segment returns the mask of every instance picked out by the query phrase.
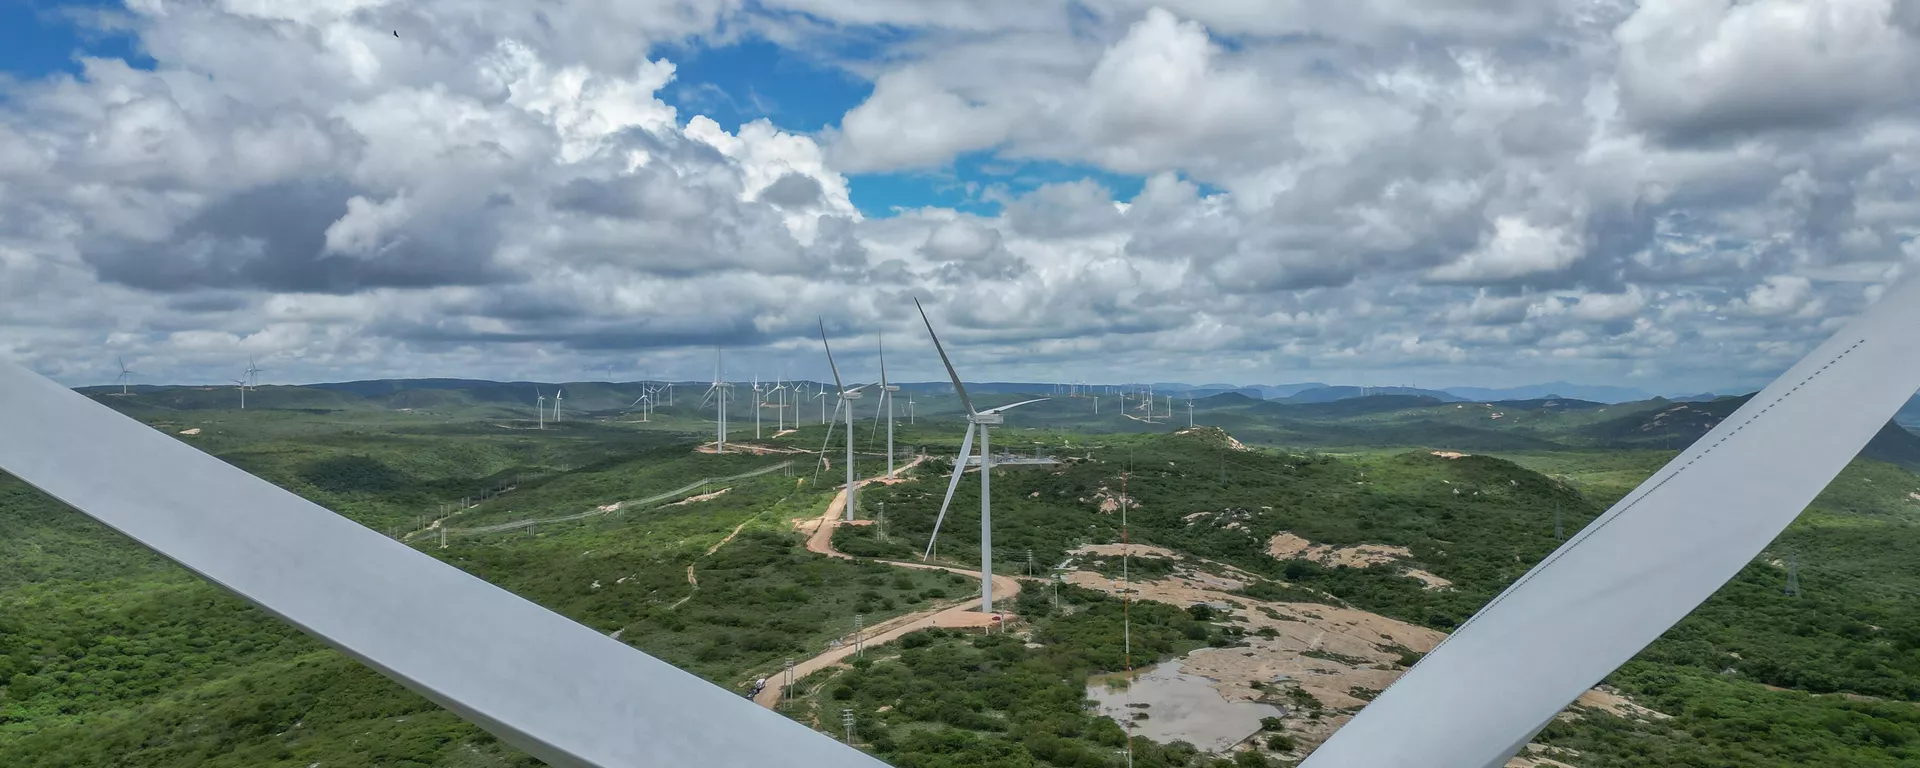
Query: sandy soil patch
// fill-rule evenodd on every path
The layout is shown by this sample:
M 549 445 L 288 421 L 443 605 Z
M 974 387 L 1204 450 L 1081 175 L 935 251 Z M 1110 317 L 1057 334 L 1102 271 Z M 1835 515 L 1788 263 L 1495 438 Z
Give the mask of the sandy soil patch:
M 1213 687 L 1224 699 L 1278 704 L 1286 709 L 1285 731 L 1302 744 L 1302 754 L 1321 743 L 1370 699 L 1404 674 L 1402 652 L 1428 653 L 1445 637 L 1444 633 L 1360 610 L 1328 605 L 1254 600 L 1209 583 L 1214 578 L 1189 564 L 1210 562 L 1188 557 L 1171 577 L 1130 584 L 1133 597 L 1185 607 L 1198 603 L 1231 606 L 1226 612 L 1247 630 L 1248 647 L 1199 649 L 1182 661 L 1182 671 L 1217 681 Z M 1604 687 L 1581 697 L 1577 705 L 1628 717 L 1655 718 L 1663 717 Z M 1118 581 L 1087 571 L 1074 571 L 1065 578 L 1070 583 L 1111 593 L 1121 592 Z M 1509 764 L 1509 768 L 1566 768 L 1534 751 Z M 1296 689 L 1308 695 L 1321 706 L 1320 718 L 1311 717 L 1311 708 L 1300 706 L 1287 691 Z
M 1070 551 L 1070 555 L 1082 555 L 1100 557 L 1118 557 L 1129 552 L 1133 556 L 1162 557 L 1172 559 L 1185 559 L 1180 554 L 1165 548 L 1148 545 L 1111 543 L 1112 544 L 1088 544 Z
M 1282 531 L 1269 540 L 1268 552 L 1274 558 L 1283 560 L 1294 559 L 1312 560 L 1328 566 L 1345 567 L 1364 567 L 1392 562 L 1413 557 L 1409 549 L 1397 546 L 1366 544 L 1338 548 L 1327 545 L 1314 544 L 1296 535 Z
M 623 502 L 616 502 L 610 504 L 602 505 L 595 508 L 597 512 L 604 513 L 611 513 L 618 510 L 622 506 Z
M 1468 454 L 1450 451 L 1432 451 L 1431 455 L 1451 460 L 1456 460 L 1468 456 Z
M 1602 685 L 1583 693 L 1575 702 L 1575 706 L 1603 711 L 1618 717 L 1629 719 L 1652 720 L 1661 720 L 1670 719 L 1669 715 L 1656 711 L 1633 702 L 1611 687 Z M 1562 713 L 1561 717 L 1569 717 L 1569 713 Z
M 1910 492 L 1909 497 L 1914 500 L 1920 501 L 1920 492 Z M 197 430 L 193 430 L 192 432 L 197 432 Z M 181 434 L 187 434 L 186 432 Z
M 192 436 L 201 434 L 202 430 L 199 428 L 193 428 L 185 430 L 179 432 L 180 435 Z M 1920 496 L 1916 497 L 1920 499 Z
M 703 501 L 714 499 L 730 491 L 730 488 L 724 488 L 717 491 L 712 492 L 689 497 L 680 501 L 671 503 L 664 506 L 681 506 Z
M 1444 578 L 1423 570 L 1410 568 L 1402 570 L 1404 574 L 1422 582 L 1426 589 L 1433 590 L 1444 589 L 1452 587 L 1452 582 Z
M 1139 505 L 1136 499 L 1116 493 L 1106 487 L 1102 487 L 1094 493 L 1093 498 L 1097 503 L 1099 511 L 1103 513 L 1114 513 L 1119 511 L 1123 500 L 1130 509 L 1138 509 Z

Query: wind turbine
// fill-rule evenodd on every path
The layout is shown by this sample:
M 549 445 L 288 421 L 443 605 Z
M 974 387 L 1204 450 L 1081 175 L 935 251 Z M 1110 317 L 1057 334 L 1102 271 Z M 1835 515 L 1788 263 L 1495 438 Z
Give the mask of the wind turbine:
M 258 374 L 266 369 L 258 368 L 254 359 L 251 355 L 249 358 L 249 364 L 245 372 L 246 382 L 246 386 L 254 388 L 258 387 Z
M 1193 429 L 1194 425 L 1193 421 L 1194 403 L 1191 397 L 1188 398 L 1189 420 L 1189 430 Z M 1170 418 L 1171 416 L 1171 406 L 1170 408 Z
M 762 399 L 762 390 L 756 374 L 752 386 L 754 396 L 753 398 L 755 406 L 754 410 L 755 416 L 755 437 L 756 441 L 762 439 L 761 419 L 762 411 L 765 405 Z
M 717 429 L 716 454 L 725 454 L 726 420 L 726 401 L 731 384 L 724 380 L 723 355 L 720 349 L 716 347 L 716 358 L 715 379 L 703 399 L 702 406 L 708 397 L 715 398 L 717 406 Z
M 845 387 L 838 375 L 824 329 L 824 319 L 819 320 L 821 336 L 841 403 L 836 406 L 844 405 L 846 425 L 846 484 L 844 521 L 854 520 L 856 486 L 853 459 L 854 444 L 853 421 L 853 401 L 860 399 L 862 386 L 850 390 Z
M 240 409 L 245 410 L 245 396 L 247 389 L 247 384 L 245 380 L 235 379 L 232 382 L 235 383 L 240 394 Z
M 543 430 L 546 416 L 546 397 L 536 386 L 537 401 L 536 399 L 537 411 L 537 428 Z
M 913 392 L 909 390 L 909 411 L 910 425 L 916 425 L 916 413 L 915 402 L 913 398 Z
M 982 611 L 987 615 L 993 613 L 992 594 L 991 506 L 990 481 L 991 460 L 990 449 L 990 428 L 1004 423 L 1003 412 L 1016 407 L 1049 399 L 1045 398 L 1024 401 L 983 411 L 975 411 L 960 379 L 947 356 L 916 297 L 915 303 L 953 383 L 968 417 L 968 426 L 958 455 L 955 460 L 952 477 L 923 560 L 929 559 L 942 521 L 967 463 L 968 454 L 977 428 L 980 437 L 981 511 L 981 555 Z
M 778 379 L 774 387 L 765 393 L 774 397 L 776 410 L 776 434 L 786 431 L 785 413 L 788 406 L 788 399 L 791 389 L 783 379 Z
M 122 396 L 128 396 L 128 383 L 131 376 L 137 373 L 127 368 L 123 358 L 116 358 L 120 369 L 119 375 L 116 380 L 122 387 Z
M 880 402 L 876 407 L 876 418 L 878 418 L 881 407 L 885 407 L 887 438 L 887 471 L 886 476 L 890 481 L 895 476 L 893 400 L 893 393 L 898 391 L 899 387 L 888 382 L 884 360 L 884 344 L 883 339 L 879 342 L 880 380 Z
M 556 389 L 556 393 L 553 399 L 553 421 L 558 424 L 561 420 L 561 402 L 563 395 L 563 390 Z

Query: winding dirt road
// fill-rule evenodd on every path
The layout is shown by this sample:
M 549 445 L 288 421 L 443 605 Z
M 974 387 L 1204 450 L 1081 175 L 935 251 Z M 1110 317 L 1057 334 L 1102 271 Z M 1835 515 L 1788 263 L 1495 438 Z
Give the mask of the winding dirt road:
M 864 629 L 861 641 L 863 645 L 882 645 L 916 631 L 935 627 L 976 628 L 992 624 L 994 619 L 977 611 L 977 595 L 963 600 L 948 602 L 929 609 L 900 616 Z M 805 547 L 810 551 L 831 557 L 852 560 L 851 556 L 832 548 L 832 534 L 841 522 L 838 517 L 844 508 L 846 492 L 844 488 L 833 498 L 822 517 L 796 521 L 796 528 L 811 531 Z M 842 638 L 842 645 L 795 664 L 791 680 L 796 682 L 815 672 L 838 664 L 855 653 L 857 649 L 850 636 Z M 784 693 L 786 679 L 782 670 L 768 679 L 767 687 L 754 697 L 755 702 L 769 708 L 777 707 Z M 892 566 L 911 569 L 944 571 L 978 579 L 979 572 L 941 565 L 885 560 L 875 560 Z M 997 573 L 993 578 L 996 600 L 1012 601 L 1020 591 L 1020 581 Z M 918 458 L 898 469 L 894 480 L 877 477 L 860 481 L 859 485 L 899 483 L 908 479 L 898 473 L 919 463 L 922 459 Z M 854 521 L 861 525 L 871 521 Z

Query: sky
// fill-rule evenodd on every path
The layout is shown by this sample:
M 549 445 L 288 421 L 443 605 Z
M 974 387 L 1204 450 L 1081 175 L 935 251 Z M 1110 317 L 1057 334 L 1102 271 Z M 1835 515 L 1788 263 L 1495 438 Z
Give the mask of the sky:
M 726 348 L 728 378 L 825 377 L 821 324 L 849 380 L 874 379 L 883 340 L 892 379 L 933 380 L 942 373 L 912 300 L 919 298 L 966 379 L 1509 386 L 1560 379 L 1674 394 L 1758 387 L 1838 328 L 1920 258 L 1920 0 L 1355 0 L 1338 4 L 1270 0 L 565 0 L 537 4 L 470 0 L 138 0 L 79 3 L 0 0 L 0 354 L 72 386 L 114 381 L 121 358 L 142 383 L 225 383 L 256 357 L 265 383 L 436 376 L 533 380 L 712 378 L 716 346 Z

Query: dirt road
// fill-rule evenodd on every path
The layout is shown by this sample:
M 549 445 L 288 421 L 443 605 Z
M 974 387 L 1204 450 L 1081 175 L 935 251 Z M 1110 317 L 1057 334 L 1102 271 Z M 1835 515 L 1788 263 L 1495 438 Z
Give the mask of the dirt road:
M 979 613 L 977 596 L 946 603 L 930 609 L 900 616 L 865 629 L 862 633 L 862 645 L 882 645 L 919 630 L 937 627 L 962 628 L 982 627 L 992 624 L 992 618 Z M 832 532 L 840 524 L 839 515 L 844 511 L 845 493 L 843 488 L 835 497 L 822 517 L 800 521 L 799 527 L 811 530 L 806 546 L 809 551 L 835 558 L 853 559 L 832 548 Z M 849 637 L 842 639 L 843 645 L 795 664 L 791 679 L 796 682 L 817 671 L 836 665 L 854 654 L 857 649 Z M 756 702 L 768 708 L 777 707 L 785 691 L 785 672 L 781 671 L 768 679 L 767 687 L 754 697 Z M 1020 583 L 1012 577 L 996 574 L 993 578 L 996 601 L 1011 601 L 1020 593 Z M 875 560 L 895 567 L 923 570 L 938 570 L 976 578 L 979 572 L 941 565 L 885 560 Z M 920 462 L 917 458 L 896 471 L 895 483 L 905 481 L 897 473 Z M 883 478 L 877 477 L 861 481 L 860 485 L 890 482 Z M 854 521 L 858 524 L 870 521 Z

